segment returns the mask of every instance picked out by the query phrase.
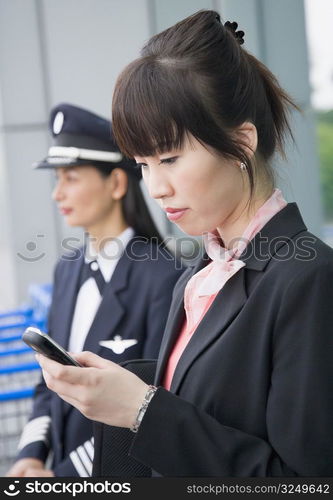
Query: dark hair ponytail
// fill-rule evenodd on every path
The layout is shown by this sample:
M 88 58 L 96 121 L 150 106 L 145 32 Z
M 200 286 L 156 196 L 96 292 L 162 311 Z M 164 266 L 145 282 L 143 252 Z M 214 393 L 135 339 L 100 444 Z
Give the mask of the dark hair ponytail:
M 140 186 L 139 179 L 135 172 L 131 173 L 125 170 L 128 180 L 128 185 L 126 193 L 121 202 L 123 213 L 126 223 L 134 229 L 137 235 L 149 240 L 153 240 L 155 243 L 163 245 L 163 240 L 150 213 Z M 94 162 L 92 164 L 99 172 L 102 177 L 108 177 L 114 168 L 117 168 L 113 165 L 107 165 Z M 133 165 L 131 168 L 135 168 Z
M 287 133 L 292 137 L 288 116 L 290 106 L 298 109 L 267 67 L 246 51 L 230 28 L 230 23 L 225 26 L 221 23 L 219 14 L 214 11 L 205 10 L 198 12 L 151 38 L 143 49 L 141 57 L 127 66 L 117 80 L 113 98 L 113 131 L 120 149 L 128 156 L 147 156 L 182 146 L 186 133 L 191 134 L 202 143 L 212 147 L 217 153 L 246 163 L 252 194 L 254 189 L 255 177 L 258 169 L 274 182 L 274 176 L 269 161 L 275 151 L 284 152 L 284 139 Z M 245 146 L 233 132 L 246 121 L 252 122 L 256 127 L 258 134 L 258 145 L 253 160 L 246 152 Z
M 280 85 L 276 78 L 268 69 L 265 65 L 248 52 L 244 51 L 245 55 L 248 59 L 251 67 L 253 71 L 257 72 L 261 81 L 263 89 L 263 94 L 266 101 L 262 107 L 261 113 L 257 119 L 257 128 L 261 141 L 261 150 L 264 158 L 268 158 L 273 154 L 276 149 L 284 156 L 284 146 L 285 136 L 288 135 L 293 139 L 293 135 L 290 126 L 288 116 L 288 112 L 291 107 L 300 111 L 298 107 Z

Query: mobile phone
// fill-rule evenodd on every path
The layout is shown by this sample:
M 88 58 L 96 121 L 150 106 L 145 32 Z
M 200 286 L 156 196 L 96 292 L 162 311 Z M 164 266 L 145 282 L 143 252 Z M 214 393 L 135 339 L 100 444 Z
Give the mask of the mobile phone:
M 24 332 L 22 336 L 22 340 L 33 349 L 38 352 L 44 355 L 53 360 L 65 365 L 72 365 L 76 366 L 81 367 L 80 363 L 79 363 L 69 355 L 69 353 L 47 334 L 34 327 L 28 327 Z

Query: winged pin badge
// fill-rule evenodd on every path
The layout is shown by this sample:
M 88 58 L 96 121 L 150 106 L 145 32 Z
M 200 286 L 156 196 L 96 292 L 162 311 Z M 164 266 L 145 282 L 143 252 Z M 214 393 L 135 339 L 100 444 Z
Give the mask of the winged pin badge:
M 128 348 L 138 343 L 138 340 L 134 339 L 122 339 L 121 335 L 118 335 L 114 336 L 113 340 L 109 340 L 101 341 L 98 343 L 102 346 L 112 350 L 115 354 L 121 354 Z

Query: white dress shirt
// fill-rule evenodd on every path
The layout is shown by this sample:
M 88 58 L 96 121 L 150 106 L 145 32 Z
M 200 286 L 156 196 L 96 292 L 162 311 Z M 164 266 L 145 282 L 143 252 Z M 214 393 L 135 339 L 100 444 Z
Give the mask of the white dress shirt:
M 69 351 L 74 353 L 82 351 L 86 338 L 96 314 L 102 300 L 102 298 L 94 278 L 91 277 L 83 283 L 78 293 L 71 328 L 69 343 Z M 97 260 L 101 272 L 106 282 L 110 281 L 114 271 L 127 245 L 135 234 L 133 228 L 129 227 L 115 238 L 109 239 L 98 254 L 90 241 L 86 248 L 85 261 L 87 264 L 93 260 Z

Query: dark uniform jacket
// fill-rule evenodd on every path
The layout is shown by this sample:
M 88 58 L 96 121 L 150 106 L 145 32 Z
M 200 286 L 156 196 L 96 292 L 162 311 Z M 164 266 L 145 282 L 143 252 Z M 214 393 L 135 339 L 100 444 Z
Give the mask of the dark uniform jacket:
M 172 476 L 314 476 L 333 477 L 333 250 L 307 230 L 295 203 L 290 203 L 273 217 L 255 237 L 240 258 L 247 264 L 225 284 L 191 338 L 178 363 L 173 378 L 170 392 L 159 386 L 144 416 L 137 434 L 133 435 L 129 455 L 152 470 L 153 475 Z M 187 269 L 176 285 L 158 361 L 155 386 L 162 383 L 167 361 L 184 319 L 183 295 L 186 284 L 191 276 L 207 263 L 207 259 L 195 268 Z
M 106 285 L 101 303 L 87 336 L 83 349 L 94 352 L 103 357 L 118 363 L 131 358 L 156 358 L 158 353 L 175 283 L 184 270 L 169 252 L 151 243 L 147 243 L 138 237 L 134 237 L 128 244 L 116 267 L 111 279 Z M 52 419 L 47 429 L 45 419 L 34 420 L 43 422 L 44 428 L 40 430 L 42 438 L 48 430 L 48 439 L 44 438 L 30 443 L 21 450 L 17 458 L 33 457 L 45 460 L 51 447 L 53 455 L 51 466 L 57 476 L 90 476 L 93 456 L 92 422 L 71 406 L 64 402 L 54 393 L 48 390 L 43 379 L 37 387 L 30 421 L 47 415 Z M 82 266 L 84 261 L 84 253 L 81 249 L 80 255 L 70 259 L 60 259 L 55 271 L 54 289 L 49 318 L 49 334 L 60 344 L 66 348 L 68 344 Z M 99 345 L 100 341 L 111 340 L 119 335 L 117 353 L 109 348 Z M 119 346 L 124 346 L 127 339 L 134 339 L 138 342 L 122 350 Z

